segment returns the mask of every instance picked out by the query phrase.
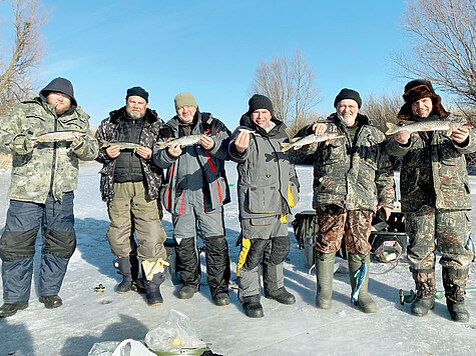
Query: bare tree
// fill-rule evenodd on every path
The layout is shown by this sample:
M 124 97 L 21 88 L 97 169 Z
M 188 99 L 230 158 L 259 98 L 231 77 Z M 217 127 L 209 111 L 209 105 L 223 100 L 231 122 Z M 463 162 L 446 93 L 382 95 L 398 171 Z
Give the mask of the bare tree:
M 0 110 L 4 111 L 15 102 L 23 99 L 32 91 L 32 73 L 40 64 L 43 52 L 41 29 L 46 20 L 46 14 L 39 9 L 38 0 L 12 0 L 11 3 L 13 15 L 13 37 L 10 51 L 2 48 L 0 60 Z
M 384 132 L 387 130 L 386 123 L 390 122 L 394 123 L 397 122 L 397 114 L 403 103 L 401 97 L 396 94 L 388 95 L 377 96 L 371 95 L 364 101 L 365 105 L 363 106 L 362 113 L 369 117 L 376 125 L 380 130 Z
M 440 86 L 444 90 L 459 97 L 464 104 L 476 105 L 476 6 L 474 0 L 415 0 L 409 2 L 404 15 L 403 26 L 410 36 L 412 49 L 408 55 L 396 55 L 394 59 L 403 71 L 403 77 L 419 77 L 428 79 Z
M 304 123 L 311 119 L 312 115 L 311 110 L 319 101 L 319 90 L 314 87 L 314 74 L 300 50 L 297 50 L 292 58 L 285 56 L 280 57 L 276 55 L 271 62 L 261 61 L 256 70 L 256 75 L 251 85 L 251 94 L 258 93 L 268 96 L 272 101 L 276 118 L 286 123 L 290 126 L 296 124 Z

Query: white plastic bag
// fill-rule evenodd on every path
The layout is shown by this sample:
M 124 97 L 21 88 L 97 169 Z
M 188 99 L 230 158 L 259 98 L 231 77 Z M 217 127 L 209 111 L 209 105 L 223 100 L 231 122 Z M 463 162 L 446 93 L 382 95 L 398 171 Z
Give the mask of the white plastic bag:
M 140 342 L 132 339 L 127 339 L 122 341 L 112 354 L 112 356 L 156 356 L 155 354 L 148 350 L 146 346 Z
M 145 337 L 145 342 L 150 350 L 164 352 L 174 352 L 186 349 L 196 349 L 205 348 L 206 344 L 198 337 L 197 333 L 193 328 L 190 318 L 183 314 L 173 309 L 171 309 L 168 316 L 168 319 L 160 324 L 154 329 L 150 330 Z

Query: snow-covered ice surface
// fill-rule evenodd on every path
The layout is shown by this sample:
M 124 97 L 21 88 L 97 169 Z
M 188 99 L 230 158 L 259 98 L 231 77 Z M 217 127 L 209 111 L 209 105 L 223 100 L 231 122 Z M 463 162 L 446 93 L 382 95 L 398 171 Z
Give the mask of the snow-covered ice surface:
M 166 318 L 170 309 L 176 309 L 189 316 L 200 335 L 215 353 L 227 355 L 310 355 L 331 354 L 336 355 L 361 354 L 476 355 L 476 293 L 466 295 L 466 304 L 471 316 L 469 323 L 461 324 L 450 321 L 444 300 L 437 301 L 435 307 L 426 317 L 420 318 L 410 315 L 410 304 L 400 306 L 397 292 L 401 288 L 408 290 L 415 287 L 406 262 L 402 259 L 396 268 L 385 274 L 372 274 L 370 284 L 370 291 L 379 307 L 378 314 L 368 315 L 362 313 L 350 304 L 350 287 L 347 273 L 335 273 L 333 304 L 331 310 L 320 310 L 315 307 L 315 277 L 308 274 L 304 262 L 304 250 L 299 250 L 289 225 L 292 246 L 285 268 L 285 286 L 296 295 L 296 304 L 288 306 L 263 298 L 265 318 L 251 319 L 245 316 L 237 299 L 236 288 L 231 290 L 231 305 L 219 308 L 213 304 L 204 277 L 200 292 L 190 300 L 181 300 L 176 297 L 177 286 L 167 285 L 162 287 L 165 302 L 161 306 L 149 307 L 142 295 L 131 293 L 120 295 L 113 290 L 120 279 L 112 265 L 112 257 L 105 236 L 109 224 L 106 209 L 99 195 L 99 164 L 92 163 L 81 166 L 79 186 L 75 194 L 75 212 L 78 247 L 71 260 L 60 294 L 65 304 L 59 309 L 49 310 L 39 303 L 35 289 L 32 290 L 29 308 L 9 318 L 0 320 L 0 355 L 86 355 L 94 343 L 104 341 L 120 341 L 128 338 L 143 340 L 146 333 Z M 232 186 L 233 202 L 226 206 L 225 217 L 233 271 L 235 267 L 239 250 L 234 244 L 240 232 L 237 214 L 236 187 Z M 301 202 L 295 212 L 310 209 L 312 197 L 312 167 L 298 166 L 297 170 L 302 184 Z M 0 175 L 0 227 L 4 226 L 8 201 L 6 197 L 10 176 L 8 172 Z M 234 164 L 228 162 L 227 167 L 230 184 L 236 183 L 236 172 Z M 372 263 L 370 272 L 384 272 L 391 267 L 387 264 Z M 476 287 L 476 268 L 473 263 L 468 287 Z M 170 237 L 172 229 L 170 215 L 166 214 L 163 224 Z M 476 177 L 470 177 L 474 202 L 476 202 Z M 442 289 L 441 268 L 438 264 L 437 271 L 438 290 Z M 103 293 L 94 292 L 100 282 L 106 287 Z

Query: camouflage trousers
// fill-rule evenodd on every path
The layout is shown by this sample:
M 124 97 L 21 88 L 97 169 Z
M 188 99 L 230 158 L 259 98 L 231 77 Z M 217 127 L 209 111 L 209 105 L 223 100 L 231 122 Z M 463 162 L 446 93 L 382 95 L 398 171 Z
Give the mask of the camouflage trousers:
M 337 205 L 326 205 L 317 208 L 316 211 L 318 227 L 319 228 L 315 248 L 318 251 L 325 254 L 337 252 L 340 248 L 343 237 L 345 233 L 345 242 L 348 253 L 367 255 L 371 250 L 371 244 L 368 242 L 371 231 L 372 216 L 373 212 L 369 210 L 347 210 Z
M 470 264 L 473 258 L 473 253 L 468 243 L 469 236 L 471 231 L 471 221 L 467 210 L 454 210 L 448 211 L 438 210 L 433 207 L 425 206 L 420 211 L 405 214 L 406 230 L 409 237 L 409 246 L 407 250 L 408 258 L 411 268 L 415 270 L 430 270 L 435 268 L 435 249 L 441 253 L 440 263 L 443 267 L 459 269 L 467 268 Z

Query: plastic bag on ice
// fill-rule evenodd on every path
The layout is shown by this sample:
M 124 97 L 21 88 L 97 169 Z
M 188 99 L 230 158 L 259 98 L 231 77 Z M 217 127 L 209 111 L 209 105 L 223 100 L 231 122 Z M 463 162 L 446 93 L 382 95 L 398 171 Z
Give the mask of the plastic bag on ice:
M 171 308 L 167 320 L 163 322 L 153 330 L 149 331 L 145 337 L 145 342 L 149 349 L 154 351 L 169 352 L 206 348 L 206 344 L 198 337 L 197 333 L 192 326 L 190 318 L 183 314 Z

